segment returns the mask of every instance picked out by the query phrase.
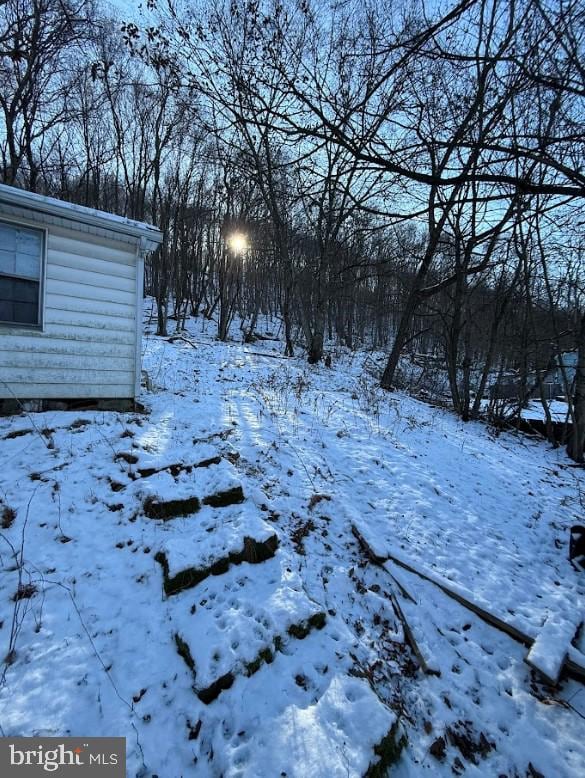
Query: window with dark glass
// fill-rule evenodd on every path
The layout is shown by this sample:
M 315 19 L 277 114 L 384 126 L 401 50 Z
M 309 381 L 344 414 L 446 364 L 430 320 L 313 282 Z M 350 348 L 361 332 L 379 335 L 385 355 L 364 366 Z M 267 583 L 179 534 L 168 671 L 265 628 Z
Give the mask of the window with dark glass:
M 44 233 L 40 230 L 0 221 L 0 323 L 35 325 L 41 325 L 41 282 Z

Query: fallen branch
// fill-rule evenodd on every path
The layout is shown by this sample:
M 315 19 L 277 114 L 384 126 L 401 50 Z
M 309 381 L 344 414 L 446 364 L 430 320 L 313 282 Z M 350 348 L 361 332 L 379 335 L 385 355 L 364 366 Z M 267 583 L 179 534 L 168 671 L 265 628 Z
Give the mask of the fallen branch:
M 283 360 L 287 360 L 290 358 L 283 355 L 266 353 L 251 351 L 244 350 L 243 353 L 245 355 L 252 355 L 262 357 L 266 357 L 278 359 Z
M 182 341 L 189 345 L 196 350 L 197 346 L 193 341 L 181 334 L 175 334 L 167 338 L 167 341 L 173 344 L 177 341 Z

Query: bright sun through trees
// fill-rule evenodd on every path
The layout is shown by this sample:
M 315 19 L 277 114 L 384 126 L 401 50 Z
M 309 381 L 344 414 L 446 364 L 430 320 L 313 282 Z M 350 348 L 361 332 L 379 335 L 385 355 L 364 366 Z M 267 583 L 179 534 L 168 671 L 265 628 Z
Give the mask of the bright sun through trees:
M 235 232 L 228 237 L 227 242 L 230 249 L 236 254 L 241 254 L 245 252 L 248 248 L 248 240 L 246 235 L 240 232 Z

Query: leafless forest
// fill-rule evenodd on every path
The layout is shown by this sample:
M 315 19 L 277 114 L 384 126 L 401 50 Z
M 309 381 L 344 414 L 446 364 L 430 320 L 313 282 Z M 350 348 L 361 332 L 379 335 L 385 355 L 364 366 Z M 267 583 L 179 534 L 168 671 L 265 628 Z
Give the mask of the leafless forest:
M 573 459 L 582 459 L 585 436 L 585 260 L 584 174 L 585 8 L 580 0 L 342 1 L 285 0 L 210 2 L 150 0 L 140 14 L 134 4 L 113 6 L 82 0 L 0 0 L 0 178 L 3 182 L 155 224 L 164 229 L 165 241 L 146 267 L 146 292 L 156 298 L 159 335 L 181 328 L 186 316 L 202 315 L 216 321 L 218 338 L 225 339 L 235 315 L 241 320 L 243 338 L 253 341 L 259 316 L 271 316 L 287 356 L 305 352 L 310 363 L 318 363 L 338 347 L 379 349 L 388 355 L 381 371 L 381 387 L 434 391 L 432 376 L 442 372 L 453 408 L 464 420 L 478 415 L 493 383 L 513 375 L 518 395 L 502 409 L 494 400 L 491 412 L 514 414 L 563 352 L 579 351 L 576 381 L 565 380 L 573 431 L 568 446 Z M 411 374 L 404 366 L 415 362 L 421 369 Z

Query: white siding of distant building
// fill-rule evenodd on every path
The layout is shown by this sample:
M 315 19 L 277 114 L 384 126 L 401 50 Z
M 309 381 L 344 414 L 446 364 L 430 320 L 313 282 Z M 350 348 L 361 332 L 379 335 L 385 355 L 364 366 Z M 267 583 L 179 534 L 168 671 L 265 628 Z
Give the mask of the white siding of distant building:
M 44 297 L 42 330 L 9 325 L 0 325 L 0 398 L 133 398 L 139 384 L 140 370 L 139 336 L 142 305 L 141 272 L 136 249 L 133 245 L 50 225 L 47 229 L 47 240 L 43 290 Z

